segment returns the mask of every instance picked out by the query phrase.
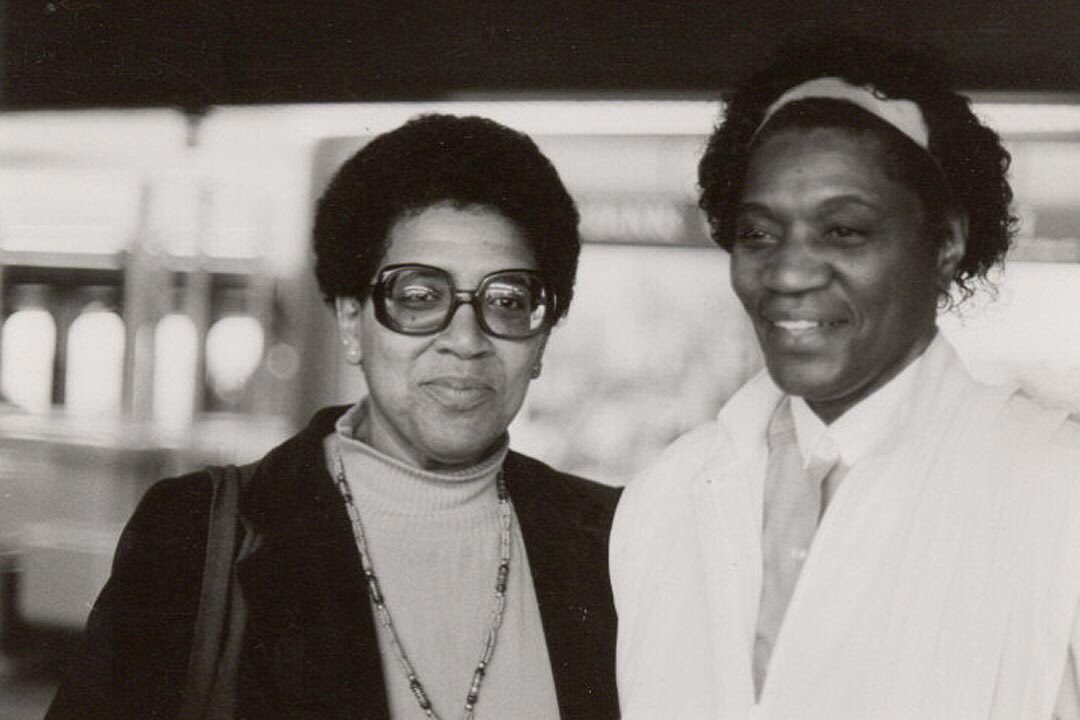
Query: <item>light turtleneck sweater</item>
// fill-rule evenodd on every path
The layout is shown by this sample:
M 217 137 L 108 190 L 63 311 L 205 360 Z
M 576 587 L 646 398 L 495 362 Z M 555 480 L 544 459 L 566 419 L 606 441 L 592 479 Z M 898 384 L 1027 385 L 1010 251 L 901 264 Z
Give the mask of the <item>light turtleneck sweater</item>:
M 437 713 L 446 720 L 461 716 L 474 670 L 483 650 L 493 604 L 496 571 L 499 561 L 499 517 L 496 478 L 509 447 L 505 436 L 495 450 L 475 466 L 453 471 L 424 471 L 369 446 L 367 402 L 363 400 L 339 418 L 334 433 L 324 440 L 328 468 L 336 475 L 335 450 L 339 448 L 352 495 L 361 518 L 373 566 L 399 638 Z M 512 519 L 511 558 L 506 610 L 476 708 L 476 718 L 550 719 L 559 717 L 552 673 L 524 543 L 516 516 Z M 377 635 L 392 720 L 427 720 L 409 687 L 386 630 L 376 618 Z

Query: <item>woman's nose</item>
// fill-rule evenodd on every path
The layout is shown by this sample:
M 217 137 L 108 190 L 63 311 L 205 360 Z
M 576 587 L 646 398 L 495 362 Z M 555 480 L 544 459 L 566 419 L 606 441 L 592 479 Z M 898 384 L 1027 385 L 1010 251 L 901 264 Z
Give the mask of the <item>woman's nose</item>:
M 482 329 L 479 324 L 475 308 L 471 304 L 462 303 L 457 308 L 447 328 L 438 335 L 437 342 L 438 347 L 461 357 L 472 357 L 481 356 L 490 352 L 493 347 L 491 339 Z
M 805 234 L 794 233 L 777 245 L 769 254 L 763 270 L 762 281 L 767 288 L 777 293 L 801 293 L 821 288 L 827 284 L 831 276 L 831 268 L 827 260 L 815 246 L 812 238 Z

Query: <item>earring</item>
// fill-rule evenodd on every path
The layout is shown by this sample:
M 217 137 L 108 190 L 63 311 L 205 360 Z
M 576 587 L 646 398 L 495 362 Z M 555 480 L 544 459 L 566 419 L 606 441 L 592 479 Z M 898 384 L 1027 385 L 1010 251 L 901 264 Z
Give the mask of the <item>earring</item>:
M 361 349 L 355 345 L 347 345 L 345 355 L 347 363 L 356 366 L 361 366 L 363 361 Z
M 538 362 L 531 368 L 531 378 L 535 379 L 539 378 L 542 372 L 542 363 Z

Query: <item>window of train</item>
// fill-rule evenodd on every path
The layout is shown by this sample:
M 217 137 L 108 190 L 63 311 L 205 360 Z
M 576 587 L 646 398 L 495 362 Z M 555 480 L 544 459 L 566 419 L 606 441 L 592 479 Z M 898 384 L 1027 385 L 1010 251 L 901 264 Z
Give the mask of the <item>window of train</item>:
M 239 410 L 243 403 L 245 390 L 249 381 L 262 360 L 264 341 L 263 328 L 256 318 L 249 315 L 235 314 L 220 318 L 211 326 L 206 339 L 206 363 L 207 383 L 212 396 L 212 408 L 226 410 Z
M 56 324 L 51 314 L 42 307 L 30 307 L 17 310 L 7 317 L 0 333 L 0 394 L 7 401 L 33 413 L 47 413 L 52 403 L 53 368 L 56 345 Z
M 124 323 L 118 313 L 97 304 L 91 304 L 72 323 L 68 336 L 65 388 L 65 407 L 70 414 L 81 416 L 119 415 L 122 406 L 125 335 Z

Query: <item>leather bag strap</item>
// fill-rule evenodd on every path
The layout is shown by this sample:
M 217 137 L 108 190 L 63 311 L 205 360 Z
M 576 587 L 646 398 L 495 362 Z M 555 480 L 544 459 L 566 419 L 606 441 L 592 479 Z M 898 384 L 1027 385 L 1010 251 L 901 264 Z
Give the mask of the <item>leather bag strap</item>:
M 232 465 L 207 467 L 212 485 L 212 498 L 208 528 L 205 563 L 183 701 L 176 720 L 204 720 L 218 701 L 215 697 L 215 685 L 221 664 L 235 664 L 242 627 L 230 628 L 243 622 L 244 613 L 234 597 L 232 575 L 241 542 L 237 528 L 242 526 L 239 519 L 239 499 L 242 489 L 254 472 L 255 463 L 239 467 Z M 230 667 L 228 674 L 233 675 L 236 668 Z

